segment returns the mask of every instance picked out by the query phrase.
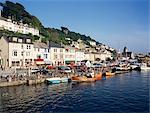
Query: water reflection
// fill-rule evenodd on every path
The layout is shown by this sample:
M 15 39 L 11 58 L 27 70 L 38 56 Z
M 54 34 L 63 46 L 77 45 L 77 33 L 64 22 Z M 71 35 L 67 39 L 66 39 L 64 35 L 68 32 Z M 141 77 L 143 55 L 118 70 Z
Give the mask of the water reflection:
M 148 112 L 149 104 L 148 106 L 149 100 L 148 102 L 149 96 L 149 83 L 148 79 L 150 74 L 149 72 L 130 72 L 132 73 L 128 73 L 108 78 L 105 80 L 99 81 L 92 83 L 83 83 L 75 84 L 77 83 L 61 84 L 47 85 L 43 84 L 28 86 L 23 85 L 21 86 L 10 87 L 0 88 L 0 112 L 12 112 L 10 113 L 18 112 L 20 113 L 27 112 L 31 113 L 36 112 L 41 112 L 45 113 L 54 112 L 86 112 L 84 111 L 93 112 L 115 112 L 119 113 L 124 112 Z

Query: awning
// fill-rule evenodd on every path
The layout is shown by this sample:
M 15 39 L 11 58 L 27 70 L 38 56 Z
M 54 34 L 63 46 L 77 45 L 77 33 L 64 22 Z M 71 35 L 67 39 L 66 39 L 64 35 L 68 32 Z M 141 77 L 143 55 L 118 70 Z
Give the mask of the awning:
M 44 60 L 40 58 L 36 59 L 34 59 L 35 63 L 39 65 L 44 64 Z

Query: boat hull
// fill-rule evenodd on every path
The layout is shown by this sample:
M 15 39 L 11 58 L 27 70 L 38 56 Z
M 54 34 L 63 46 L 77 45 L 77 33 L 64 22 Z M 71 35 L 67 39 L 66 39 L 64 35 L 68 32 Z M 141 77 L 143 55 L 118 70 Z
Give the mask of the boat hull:
M 102 73 L 98 73 L 100 74 L 95 75 L 96 80 L 101 80 L 102 78 Z
M 64 83 L 70 82 L 69 81 L 69 79 L 67 78 L 61 78 L 61 82 Z
M 56 78 L 50 78 L 46 79 L 47 83 L 50 84 L 59 84 L 61 81 L 62 80 L 58 77 L 54 77 Z
M 82 82 L 95 82 L 96 80 L 95 76 L 94 78 L 81 77 L 73 76 L 72 79 L 73 81 Z
M 106 71 L 106 76 L 111 76 L 115 75 L 115 73 L 107 72 Z

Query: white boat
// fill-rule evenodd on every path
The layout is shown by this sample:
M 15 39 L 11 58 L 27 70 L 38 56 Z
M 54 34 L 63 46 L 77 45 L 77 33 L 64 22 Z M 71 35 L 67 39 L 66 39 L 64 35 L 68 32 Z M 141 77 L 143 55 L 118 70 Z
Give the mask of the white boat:
M 60 77 L 61 83 L 65 83 L 69 82 L 69 78 L 67 77 L 61 77 L 61 79 Z
M 142 63 L 140 67 L 142 71 L 143 70 L 150 70 L 150 66 L 149 68 L 146 63 Z
M 51 78 L 47 78 L 46 80 L 48 84 L 57 84 L 61 82 L 61 78 L 59 77 L 55 77 Z

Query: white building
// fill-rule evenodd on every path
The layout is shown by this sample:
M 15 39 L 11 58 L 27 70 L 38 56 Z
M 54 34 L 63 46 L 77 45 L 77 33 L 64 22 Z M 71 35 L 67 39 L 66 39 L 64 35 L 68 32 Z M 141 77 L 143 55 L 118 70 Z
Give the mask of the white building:
M 5 68 L 10 67 L 11 67 L 18 66 L 16 67 L 29 66 L 34 65 L 34 49 L 32 41 L 30 37 L 1 37 L 0 42 L 0 48 L 1 52 L 2 64 Z
M 62 65 L 66 62 L 64 62 L 65 55 L 65 51 L 64 47 L 61 46 L 61 45 L 54 43 L 51 42 L 49 45 L 50 53 L 50 58 L 53 65 Z
M 92 46 L 96 46 L 96 42 L 94 41 L 89 41 L 90 45 Z
M 66 46 L 65 47 L 65 57 L 64 61 L 65 59 L 65 64 L 69 64 L 73 62 L 74 63 L 75 63 L 76 57 L 76 49 L 74 47 Z
M 38 61 L 35 63 L 37 64 L 51 64 L 50 54 L 50 50 L 48 45 L 44 43 L 36 41 L 37 42 L 33 42 L 34 46 L 34 54 L 35 62 L 36 60 L 40 59 L 42 60 L 38 62 Z
M 83 60 L 85 60 L 85 55 L 83 51 L 81 51 L 77 50 L 75 53 L 75 62 L 78 63 L 82 61 Z
M 11 20 L 12 19 L 8 19 L 1 17 L 1 12 L 0 15 L 0 29 L 3 29 L 15 32 L 18 32 L 23 34 L 27 34 L 32 33 L 30 34 L 39 36 L 39 30 L 32 27 L 29 27 L 28 24 L 19 23 Z

